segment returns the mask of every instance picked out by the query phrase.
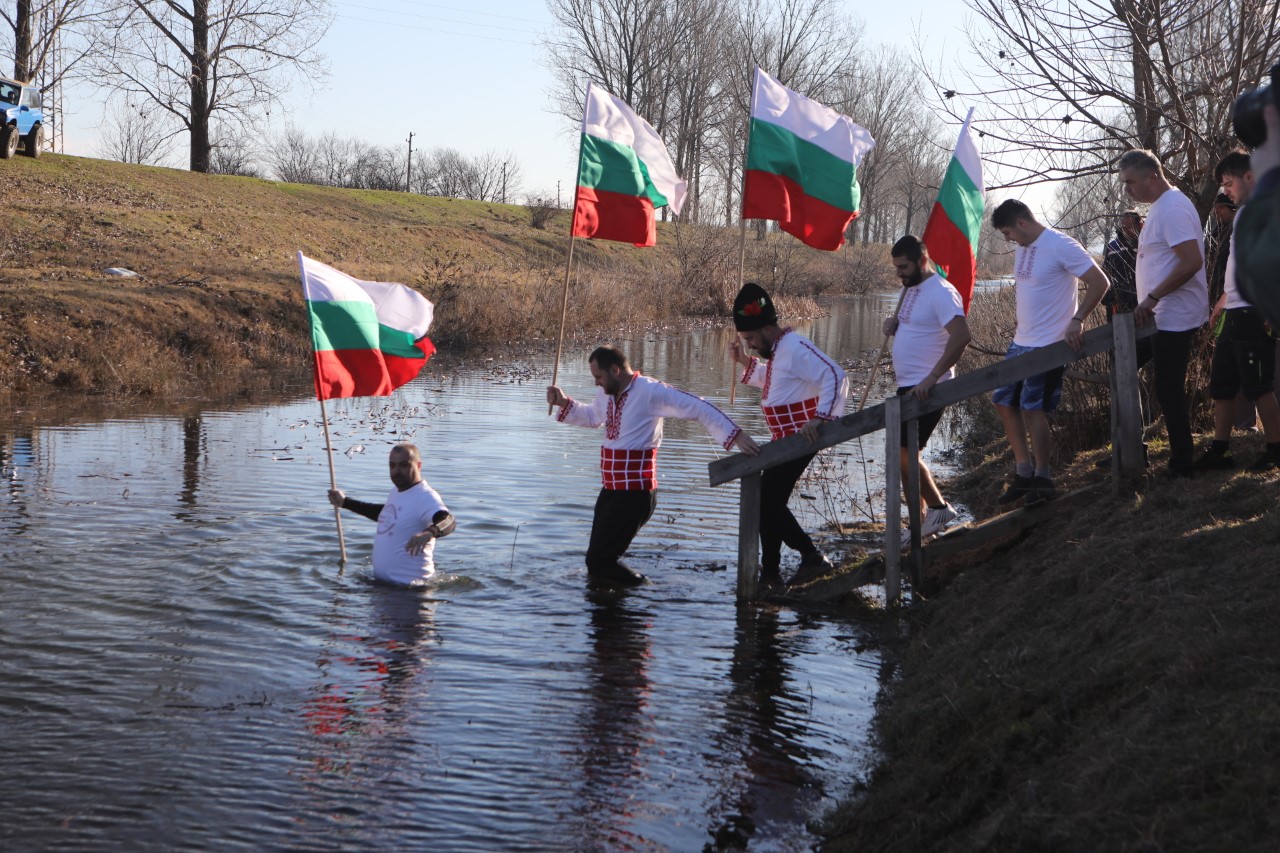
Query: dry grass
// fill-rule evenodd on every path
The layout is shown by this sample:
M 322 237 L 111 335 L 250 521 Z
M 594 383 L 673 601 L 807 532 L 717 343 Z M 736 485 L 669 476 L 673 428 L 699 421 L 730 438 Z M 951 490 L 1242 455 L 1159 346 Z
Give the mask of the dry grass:
M 830 850 L 1272 850 L 1280 822 L 1280 659 L 1274 652 L 1280 642 L 1280 584 L 1273 579 L 1280 556 L 1280 476 L 1240 473 L 1156 485 L 1141 496 L 1117 496 L 1107 487 L 1098 500 L 984 557 L 942 569 L 950 581 L 939 596 L 911 613 L 911 641 L 880 717 L 879 733 L 884 760 L 865 790 L 829 822 Z M 988 463 L 954 485 L 973 506 L 989 503 L 1003 471 Z M 1080 456 L 1062 478 L 1069 489 L 1102 478 L 1091 466 L 1096 453 Z M 1261 451 L 1260 438 L 1241 443 Z
M 546 346 L 558 327 L 569 214 L 561 211 L 544 229 L 533 227 L 528 208 L 376 191 L 347 190 L 200 174 L 72 157 L 53 156 L 0 163 L 7 190 L 5 227 L 0 235 L 0 350 L 0 390 L 28 391 L 50 386 L 109 393 L 166 394 L 245 367 L 307 375 L 308 337 L 294 256 L 298 250 L 361 278 L 399 281 L 418 287 L 438 304 L 433 338 L 442 347 L 501 346 L 525 350 Z M 599 241 L 577 241 L 569 317 L 573 331 L 594 334 L 640 329 L 693 315 L 725 316 L 737 273 L 737 229 L 696 229 L 700 251 L 679 251 L 681 226 L 661 223 L 658 249 L 648 250 Z M 863 247 L 854 255 L 815 252 L 782 235 L 749 243 L 747 275 L 763 279 L 786 273 L 786 292 L 797 296 L 870 287 L 852 269 L 852 258 L 887 254 L 884 247 Z M 140 281 L 106 277 L 101 270 L 114 265 L 141 273 Z

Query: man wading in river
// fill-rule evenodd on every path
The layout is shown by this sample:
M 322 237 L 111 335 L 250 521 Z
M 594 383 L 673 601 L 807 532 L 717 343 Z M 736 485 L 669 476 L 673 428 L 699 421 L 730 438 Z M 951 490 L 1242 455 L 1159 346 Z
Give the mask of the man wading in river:
M 643 583 L 645 578 L 620 560 L 643 525 L 650 519 L 656 505 L 656 454 L 662 439 L 664 416 L 698 421 L 725 449 L 735 446 L 752 456 L 760 449 L 754 440 L 710 402 L 634 371 L 621 351 L 613 347 L 599 347 L 589 355 L 589 368 L 599 390 L 590 405 L 575 401 L 554 385 L 547 388 L 547 403 L 561 408 L 556 420 L 565 423 L 593 428 L 605 427 L 605 438 L 601 450 L 602 488 L 596 501 L 592 530 L 585 561 L 591 581 L 627 586 Z
M 774 441 L 798 433 L 811 443 L 817 441 L 819 424 L 842 416 L 847 395 L 847 380 L 843 370 L 809 340 L 788 328 L 780 328 L 774 302 L 756 283 L 746 283 L 735 299 L 732 315 L 741 340 L 732 343 L 732 358 L 746 368 L 740 382 L 763 389 L 761 404 Z M 801 582 L 832 567 L 828 560 L 820 553 L 787 506 L 795 486 L 817 451 L 768 469 L 762 473 L 760 534 L 762 546 L 761 579 L 764 584 L 780 584 L 781 547 L 783 543 L 800 553 L 801 563 L 791 583 Z M 744 353 L 747 346 L 768 362 L 763 368 L 759 360 Z
M 414 444 L 398 444 L 391 449 L 389 457 L 390 478 L 395 486 L 385 504 L 374 504 L 347 498 L 341 490 L 331 489 L 327 495 L 334 506 L 350 510 L 377 522 L 372 560 L 375 579 L 402 585 L 416 585 L 435 574 L 433 557 L 435 540 L 454 532 L 457 524 L 437 492 L 422 478 L 420 452 Z

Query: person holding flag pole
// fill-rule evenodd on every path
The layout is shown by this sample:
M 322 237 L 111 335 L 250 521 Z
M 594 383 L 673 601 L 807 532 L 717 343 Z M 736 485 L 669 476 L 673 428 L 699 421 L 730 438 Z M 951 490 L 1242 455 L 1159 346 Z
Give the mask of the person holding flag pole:
M 557 385 L 568 306 L 568 297 L 575 241 L 579 237 L 628 242 L 642 248 L 656 245 L 656 209 L 667 205 L 678 216 L 687 192 L 687 182 L 680 178 L 664 142 L 650 124 L 634 112 L 624 101 L 589 81 L 587 89 L 580 140 L 579 165 L 563 291 L 557 348 L 551 386 Z
M 435 350 L 427 334 L 433 318 L 433 305 L 424 296 L 402 284 L 359 280 L 298 253 L 298 261 L 312 335 L 314 382 L 320 406 L 330 474 L 330 500 L 333 504 L 342 564 L 347 560 L 340 513 L 345 497 L 337 486 L 325 400 L 362 396 L 386 396 L 417 376 Z M 390 452 L 391 477 L 399 492 L 421 485 L 434 496 L 434 506 L 416 530 L 410 530 L 395 491 L 374 516 L 380 522 L 374 553 L 374 577 L 397 583 L 419 582 L 433 573 L 432 551 L 434 538 L 451 532 L 455 524 L 437 495 L 420 478 L 421 459 L 416 447 L 400 444 Z M 347 500 L 350 509 L 367 514 L 376 506 Z M 395 534 L 399 548 L 388 549 L 386 537 Z M 408 565 L 400 550 L 411 558 Z

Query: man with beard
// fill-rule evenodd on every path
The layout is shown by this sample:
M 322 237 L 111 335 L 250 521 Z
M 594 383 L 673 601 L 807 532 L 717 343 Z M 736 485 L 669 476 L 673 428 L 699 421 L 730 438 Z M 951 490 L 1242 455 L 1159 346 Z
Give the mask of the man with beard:
M 759 285 L 749 282 L 742 287 L 733 304 L 733 319 L 740 338 L 731 345 L 732 358 L 745 368 L 740 382 L 762 389 L 761 404 L 773 441 L 798 433 L 811 443 L 818 439 L 818 425 L 842 416 L 848 389 L 845 372 L 812 342 L 789 327 L 780 327 L 774 302 Z M 762 546 L 761 579 L 765 585 L 780 585 L 781 548 L 784 543 L 801 555 L 800 566 L 791 583 L 801 582 L 832 567 L 828 560 L 820 553 L 787 506 L 795 486 L 817 451 L 768 469 L 762 473 L 760 534 Z M 746 355 L 747 346 L 756 352 L 759 358 Z
M 1121 215 L 1114 239 L 1108 242 L 1104 250 L 1102 270 L 1111 285 L 1101 302 L 1108 308 L 1108 318 L 1120 313 L 1131 313 L 1137 305 L 1136 277 L 1136 259 L 1138 240 L 1145 219 L 1137 210 L 1127 210 Z
M 560 407 L 557 421 L 592 428 L 605 427 L 605 440 L 601 449 L 602 488 L 596 501 L 591 536 L 586 555 L 587 574 L 593 583 L 631 587 L 647 580 L 620 560 L 656 507 L 656 459 L 663 433 L 663 417 L 674 417 L 696 421 L 726 449 L 735 446 L 750 456 L 759 452 L 757 443 L 720 410 L 706 400 L 634 371 L 623 353 L 615 347 L 598 347 L 589 356 L 589 368 L 598 390 L 592 404 L 576 402 L 555 385 L 547 387 L 547 403 Z
M 923 401 L 936 383 L 954 378 L 954 368 L 971 338 L 961 296 L 952 285 L 936 273 L 921 241 L 911 234 L 897 240 L 891 251 L 894 266 L 905 290 L 896 316 L 885 318 L 882 333 L 895 336 L 892 355 L 898 396 L 913 395 Z M 923 516 L 921 536 L 928 537 L 940 532 L 957 517 L 956 511 L 943 497 L 927 465 L 919 458 L 921 512 Z M 940 409 L 917 418 L 919 449 L 923 449 L 943 415 Z M 904 422 L 901 439 L 901 463 L 904 494 L 908 480 L 907 426 Z M 910 530 L 903 530 L 903 548 L 910 543 Z
M 1025 204 L 1012 198 L 1001 203 L 992 214 L 992 225 L 1015 245 L 1015 268 L 1016 330 L 1006 358 L 1012 358 L 1064 340 L 1073 349 L 1080 349 L 1084 320 L 1108 290 L 1108 280 L 1084 248 L 1068 235 L 1040 224 Z M 996 389 L 991 396 L 1003 423 L 1015 461 L 1015 473 L 1009 485 L 996 501 L 1009 505 L 1025 497 L 1030 503 L 1051 499 L 1057 493 L 1051 476 L 1052 433 L 1048 417 L 1059 405 L 1064 367 L 1059 367 Z M 1088 286 L 1082 304 L 1079 300 L 1078 281 Z
M 402 585 L 418 585 L 435 574 L 433 556 L 436 539 L 449 535 L 456 529 L 456 522 L 439 495 L 422 477 L 420 452 L 414 444 L 394 445 L 389 454 L 390 477 L 394 486 L 385 504 L 367 503 L 346 497 L 341 490 L 333 489 L 328 492 L 330 502 L 336 507 L 348 509 L 377 522 L 372 561 L 375 579 Z

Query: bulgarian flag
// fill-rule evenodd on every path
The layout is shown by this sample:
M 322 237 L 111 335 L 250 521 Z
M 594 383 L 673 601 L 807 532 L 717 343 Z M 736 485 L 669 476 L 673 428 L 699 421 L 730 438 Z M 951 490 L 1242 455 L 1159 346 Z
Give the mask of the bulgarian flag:
M 877 144 L 868 131 L 845 116 L 791 90 L 757 67 L 754 80 L 743 194 L 742 217 L 778 221 L 780 228 L 815 248 L 834 251 L 844 245 L 844 231 L 858 212 L 861 192 L 856 180 L 856 169 L 861 160 Z
M 679 177 L 662 139 L 647 122 L 631 110 L 625 102 L 589 82 L 585 104 L 581 137 L 578 182 L 571 234 L 576 237 L 590 237 L 632 243 L 642 247 L 656 245 L 655 209 L 668 205 L 678 216 L 687 191 L 687 182 Z
M 386 396 L 418 375 L 436 348 L 426 336 L 433 318 L 433 304 L 417 292 L 401 284 L 358 280 L 298 253 L 298 257 L 312 332 L 316 389 L 319 400 L 363 396 Z
M 984 210 L 984 183 L 980 153 L 971 131 L 972 109 L 971 108 L 961 129 L 953 156 L 947 169 L 922 237 L 929 256 L 948 281 L 961 294 L 966 314 L 970 304 L 976 277 L 977 251 Z

